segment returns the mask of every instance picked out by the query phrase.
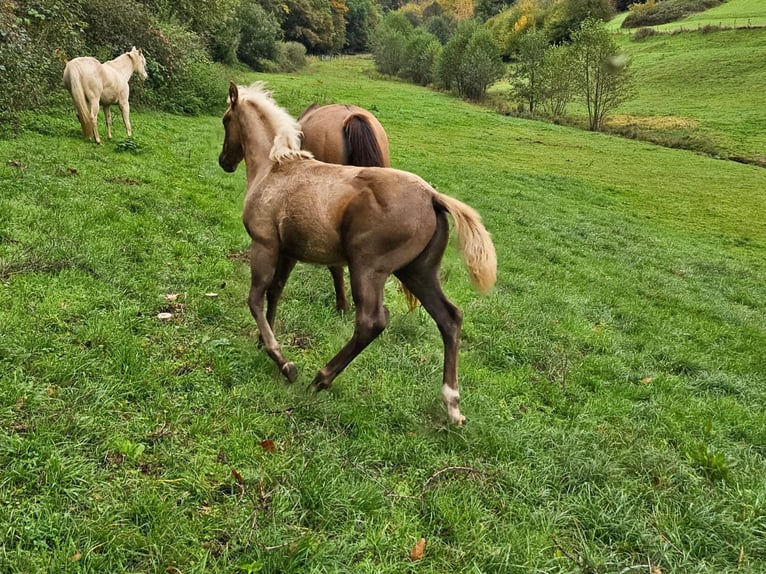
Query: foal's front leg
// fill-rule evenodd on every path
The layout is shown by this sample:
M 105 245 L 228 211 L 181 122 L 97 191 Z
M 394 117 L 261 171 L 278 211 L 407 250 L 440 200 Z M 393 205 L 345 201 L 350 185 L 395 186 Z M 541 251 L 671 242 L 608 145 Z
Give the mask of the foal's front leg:
M 352 293 L 355 306 L 355 329 L 352 337 L 344 347 L 318 372 L 311 384 L 310 388 L 315 391 L 320 391 L 328 388 L 334 380 L 359 353 L 383 331 L 388 324 L 389 314 L 383 303 L 383 293 L 385 282 L 390 273 L 375 270 L 373 262 L 366 262 L 369 267 L 361 270 L 349 265 Z
M 264 311 L 264 296 L 269 290 L 269 300 L 274 292 L 272 286 L 280 269 L 278 254 L 253 243 L 251 250 L 251 286 L 248 301 L 249 307 L 258 327 L 262 343 L 267 353 L 278 366 L 281 372 L 291 383 L 297 379 L 297 371 L 293 362 L 288 362 L 282 354 L 281 349 L 274 335 L 271 325 Z M 278 293 L 273 303 L 275 310 Z M 287 275 L 292 267 L 287 269 Z M 281 294 L 281 287 L 277 290 Z

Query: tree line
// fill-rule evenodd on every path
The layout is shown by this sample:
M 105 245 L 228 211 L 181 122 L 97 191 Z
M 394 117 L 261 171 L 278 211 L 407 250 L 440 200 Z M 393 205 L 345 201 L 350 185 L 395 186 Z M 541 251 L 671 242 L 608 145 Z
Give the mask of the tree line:
M 147 55 L 148 81 L 133 84 L 131 97 L 134 102 L 177 113 L 194 114 L 216 110 L 225 99 L 227 72 L 223 66 L 242 63 L 257 71 L 293 71 L 303 66 L 307 54 L 355 53 L 373 51 L 378 69 L 425 85 L 430 83 L 470 98 L 480 98 L 489 85 L 504 74 L 504 62 L 517 58 L 525 32 L 544 29 L 550 44 L 568 42 L 572 30 L 588 17 L 606 19 L 627 0 L 348 0 L 347 0 L 72 0 L 0 0 L 0 120 L 4 126 L 12 125 L 22 110 L 42 107 L 61 86 L 61 74 L 67 59 L 88 54 L 105 62 L 137 45 Z

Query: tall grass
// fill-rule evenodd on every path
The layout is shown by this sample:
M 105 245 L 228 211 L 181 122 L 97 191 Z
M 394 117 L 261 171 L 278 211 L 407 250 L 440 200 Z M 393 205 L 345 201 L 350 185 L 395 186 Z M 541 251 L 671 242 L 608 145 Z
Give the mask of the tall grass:
M 466 314 L 460 360 L 465 429 L 449 428 L 438 394 L 442 347 L 434 323 L 421 311 L 410 314 L 392 282 L 387 289 L 392 324 L 323 395 L 306 395 L 305 384 L 352 333 L 352 317 L 336 315 L 327 270 L 299 265 L 288 285 L 277 319 L 278 337 L 301 371 L 296 385 L 285 385 L 257 342 L 257 331 L 245 303 L 249 275 L 241 254 L 248 244 L 240 222 L 245 173 L 224 174 L 216 164 L 222 133 L 219 116 L 192 119 L 138 111 L 132 117 L 136 138 L 98 147 L 81 142 L 73 113 L 30 116 L 20 138 L 0 142 L 0 523 L 1 572 L 623 572 L 658 567 L 662 572 L 758 572 L 766 569 L 765 456 L 766 235 L 762 169 L 633 141 L 506 117 L 418 87 L 374 79 L 369 59 L 314 62 L 305 74 L 240 77 L 240 83 L 266 78 L 279 100 L 295 114 L 311 102 L 343 101 L 371 108 L 389 131 L 395 167 L 413 171 L 481 211 L 498 247 L 499 285 L 489 297 L 475 295 L 454 249 L 449 249 L 442 268 L 445 290 Z M 422 559 L 412 561 L 409 552 L 421 537 L 427 540 Z

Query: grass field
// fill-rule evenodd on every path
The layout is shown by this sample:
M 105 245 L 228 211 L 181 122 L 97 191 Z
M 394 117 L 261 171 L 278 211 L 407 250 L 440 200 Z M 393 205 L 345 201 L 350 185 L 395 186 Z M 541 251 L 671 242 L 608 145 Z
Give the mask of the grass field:
M 83 143 L 70 109 L 26 117 L 26 131 L 0 145 L 0 572 L 205 572 L 554 572 L 757 573 L 766 570 L 766 481 L 766 211 L 763 169 L 625 139 L 506 117 L 423 88 L 375 79 L 368 59 L 313 62 L 306 74 L 238 77 L 240 82 L 266 78 L 279 100 L 295 114 L 311 102 L 347 101 L 372 109 L 390 132 L 393 166 L 417 172 L 439 189 L 478 208 L 495 240 L 499 259 L 499 284 L 490 296 L 476 296 L 452 247 L 443 264 L 444 291 L 465 311 L 460 373 L 466 428 L 449 428 L 440 398 L 441 342 L 433 322 L 421 310 L 409 315 L 393 281 L 388 287 L 391 326 L 338 379 L 331 391 L 314 397 L 304 392 L 314 373 L 350 336 L 354 319 L 336 314 L 327 270 L 298 265 L 278 314 L 278 337 L 301 373 L 295 386 L 285 385 L 260 347 L 246 304 L 249 271 L 242 261 L 247 242 L 240 220 L 245 173 L 224 174 L 216 164 L 223 131 L 218 117 L 185 118 L 134 110 L 134 137 L 101 146 Z M 411 560 L 410 551 L 422 537 L 427 542 L 421 559 Z

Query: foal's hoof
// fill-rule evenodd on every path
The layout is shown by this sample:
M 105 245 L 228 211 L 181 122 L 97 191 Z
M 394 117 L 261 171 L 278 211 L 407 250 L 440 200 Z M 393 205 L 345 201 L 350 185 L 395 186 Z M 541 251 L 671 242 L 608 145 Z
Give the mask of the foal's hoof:
M 281 373 L 287 378 L 290 383 L 294 383 L 297 378 L 297 369 L 293 362 L 288 362 L 283 365 L 281 369 Z
M 315 380 L 308 386 L 308 391 L 314 393 L 318 393 L 322 391 L 330 388 L 330 384 L 325 383 L 324 381 L 319 381 Z

